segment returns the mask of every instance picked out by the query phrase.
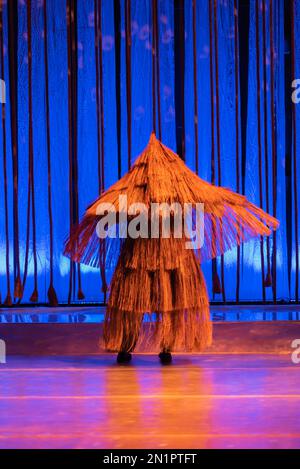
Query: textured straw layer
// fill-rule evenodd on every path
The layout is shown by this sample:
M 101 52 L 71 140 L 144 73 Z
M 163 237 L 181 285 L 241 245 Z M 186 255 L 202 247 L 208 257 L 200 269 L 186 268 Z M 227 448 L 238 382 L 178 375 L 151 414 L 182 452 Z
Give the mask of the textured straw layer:
M 193 251 L 185 249 L 182 240 L 173 239 L 171 243 L 175 262 L 171 262 L 172 252 L 169 247 L 170 259 L 166 262 L 167 255 L 159 255 L 160 262 L 156 265 L 150 265 L 145 255 L 145 245 L 157 245 L 156 250 L 160 252 L 161 240 L 145 240 L 139 243 L 129 239 L 123 245 L 120 258 L 111 283 L 111 291 L 106 314 L 104 328 L 104 335 L 105 347 L 109 350 L 130 350 L 134 348 L 153 351 L 165 348 L 172 350 L 191 350 L 198 351 L 202 350 L 211 343 L 212 331 L 209 314 L 209 305 L 205 282 L 203 275 Z M 142 325 L 142 319 L 147 319 Z M 168 246 L 164 243 L 164 249 Z M 140 258 L 141 262 L 137 263 Z

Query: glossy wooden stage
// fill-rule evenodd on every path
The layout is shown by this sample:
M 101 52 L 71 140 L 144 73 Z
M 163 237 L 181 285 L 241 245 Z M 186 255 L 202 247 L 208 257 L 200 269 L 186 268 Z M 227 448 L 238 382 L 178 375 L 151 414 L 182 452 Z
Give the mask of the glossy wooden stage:
M 132 363 L 128 366 L 115 365 L 115 355 L 96 356 L 8 357 L 7 364 L 0 364 L 0 448 L 300 448 L 300 365 L 293 364 L 290 355 L 176 355 L 172 366 L 162 367 L 155 355 L 135 355 Z

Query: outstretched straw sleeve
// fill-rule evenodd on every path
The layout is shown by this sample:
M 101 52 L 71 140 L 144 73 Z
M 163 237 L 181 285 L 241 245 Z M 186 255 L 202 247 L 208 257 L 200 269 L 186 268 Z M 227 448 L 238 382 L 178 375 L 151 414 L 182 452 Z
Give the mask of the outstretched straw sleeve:
M 204 241 L 202 247 L 198 251 L 201 261 L 211 259 L 254 237 L 267 236 L 279 226 L 279 221 L 252 203 L 244 196 L 236 193 L 229 189 L 215 186 L 201 179 L 183 163 L 180 157 L 156 139 L 153 133 L 146 148 L 136 160 L 130 171 L 100 196 L 93 204 L 89 206 L 82 220 L 70 236 L 65 245 L 65 255 L 70 256 L 74 261 L 86 263 L 95 266 L 99 266 L 100 244 L 95 230 L 100 217 L 97 210 L 100 203 L 111 204 L 118 215 L 122 209 L 119 204 L 119 195 L 127 195 L 127 207 L 134 203 L 143 203 L 150 210 L 151 203 L 179 203 L 182 207 L 189 202 L 195 209 L 198 202 L 204 204 Z M 106 255 L 112 258 L 116 247 L 118 243 L 110 240 Z

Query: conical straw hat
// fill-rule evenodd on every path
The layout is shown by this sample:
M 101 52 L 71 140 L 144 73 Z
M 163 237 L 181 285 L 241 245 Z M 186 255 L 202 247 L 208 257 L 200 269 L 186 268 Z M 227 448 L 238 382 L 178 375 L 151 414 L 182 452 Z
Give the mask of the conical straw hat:
M 254 237 L 267 236 L 279 226 L 279 221 L 252 203 L 244 196 L 236 193 L 229 189 L 216 186 L 203 180 L 187 167 L 180 157 L 158 140 L 153 133 L 145 149 L 136 160 L 130 171 L 101 195 L 93 204 L 89 206 L 82 220 L 71 234 L 65 245 L 65 254 L 77 262 L 83 262 L 98 267 L 101 248 L 96 232 L 96 226 L 100 218 L 99 204 L 111 204 L 116 213 L 120 213 L 120 196 L 127 196 L 127 208 L 132 204 L 140 203 L 150 208 L 151 203 L 164 203 L 195 204 L 200 203 L 204 204 L 204 241 L 199 253 L 201 261 L 213 258 Z M 113 252 L 108 248 L 105 252 Z
M 124 194 L 127 198 L 127 202 L 128 206 L 135 203 L 143 203 L 149 208 L 152 203 L 167 203 L 171 204 L 175 202 L 180 204 L 189 203 L 193 204 L 200 203 L 205 204 L 205 211 L 216 211 L 218 206 L 223 207 L 225 203 L 235 203 L 244 204 L 245 197 L 224 188 L 217 187 L 203 180 L 187 167 L 180 157 L 158 140 L 153 132 L 149 140 L 148 144 L 144 150 L 138 157 L 129 172 L 102 194 L 87 210 L 86 215 L 97 215 L 97 210 L 100 203 L 111 203 L 117 212 L 119 211 L 119 196 Z

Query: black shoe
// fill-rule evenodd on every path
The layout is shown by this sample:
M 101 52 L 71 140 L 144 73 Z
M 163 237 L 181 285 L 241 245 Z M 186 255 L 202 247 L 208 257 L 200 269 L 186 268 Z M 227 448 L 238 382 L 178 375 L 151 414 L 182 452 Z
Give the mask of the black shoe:
M 122 351 L 118 353 L 117 358 L 117 363 L 129 363 L 131 361 L 132 357 L 131 353 L 127 352 L 122 352 Z
M 170 352 L 169 352 L 164 351 L 160 353 L 159 356 L 161 363 L 165 365 L 170 364 L 172 361 L 172 356 Z

